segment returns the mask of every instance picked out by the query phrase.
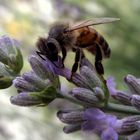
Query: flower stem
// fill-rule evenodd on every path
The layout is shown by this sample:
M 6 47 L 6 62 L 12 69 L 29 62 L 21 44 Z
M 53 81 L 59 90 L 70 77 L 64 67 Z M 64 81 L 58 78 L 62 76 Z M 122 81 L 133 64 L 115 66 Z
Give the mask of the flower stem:
M 125 105 L 118 104 L 112 103 L 108 103 L 107 105 L 103 107 L 104 106 L 100 106 L 99 108 L 104 109 L 106 111 L 119 112 L 120 113 L 127 114 L 131 114 L 140 115 L 140 111 L 136 110 L 134 107 Z M 64 98 L 68 100 L 74 102 L 72 103 L 76 103 L 80 105 L 81 103 L 76 100 L 70 96 L 67 95 L 69 94 L 59 93 L 60 97 L 59 95 L 59 98 Z
M 106 109 L 110 111 L 118 112 L 126 114 L 135 114 L 140 115 L 140 111 L 136 110 L 134 107 L 123 105 L 112 103 L 108 103 L 106 107 L 103 108 Z

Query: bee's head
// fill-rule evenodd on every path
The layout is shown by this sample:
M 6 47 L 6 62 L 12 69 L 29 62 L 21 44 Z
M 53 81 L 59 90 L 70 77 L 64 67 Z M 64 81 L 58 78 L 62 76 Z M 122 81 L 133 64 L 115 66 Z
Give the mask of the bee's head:
M 41 55 L 45 56 L 47 58 L 52 61 L 57 61 L 58 59 L 58 52 L 60 49 L 59 43 L 57 42 L 58 41 L 52 38 L 41 38 L 43 37 L 39 38 L 39 40 L 38 40 L 36 45 L 38 49 L 39 50 Z
M 50 30 L 49 33 L 49 37 L 52 38 L 56 39 L 60 44 L 61 45 L 65 45 L 69 44 L 70 38 L 70 33 L 66 30 L 70 27 L 69 26 L 68 24 L 58 24 L 54 25 Z

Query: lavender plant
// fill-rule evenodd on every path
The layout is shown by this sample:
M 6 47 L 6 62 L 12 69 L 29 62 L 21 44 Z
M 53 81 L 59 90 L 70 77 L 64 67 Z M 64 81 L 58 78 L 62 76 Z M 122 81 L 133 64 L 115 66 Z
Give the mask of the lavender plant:
M 138 79 L 132 75 L 127 75 L 124 79 L 124 81 L 128 87 L 128 91 L 122 91 L 116 89 L 116 84 L 113 77 L 109 77 L 106 81 L 102 76 L 98 75 L 93 65 L 85 57 L 81 62 L 80 72 L 74 74 L 71 80 L 69 81 L 71 75 L 71 71 L 67 68 L 59 68 L 57 67 L 47 59 L 45 61 L 40 58 L 34 54 L 29 57 L 29 62 L 31 66 L 32 71 L 20 74 L 23 64 L 22 55 L 19 48 L 19 44 L 16 40 L 11 38 L 7 36 L 1 36 L 0 39 L 0 88 L 2 89 L 10 87 L 13 84 L 17 88 L 18 94 L 10 98 L 11 103 L 20 106 L 30 106 L 47 105 L 57 98 L 66 99 L 77 104 L 81 106 L 79 109 L 59 110 L 57 116 L 62 122 L 66 124 L 63 130 L 66 133 L 70 133 L 75 132 L 80 130 L 84 133 L 95 133 L 100 136 L 101 140 L 117 140 L 121 137 L 125 138 L 129 140 L 139 140 L 140 134 L 140 79 Z M 68 81 L 73 83 L 76 86 L 67 93 L 62 91 L 59 76 L 65 77 Z M 59 60 L 57 66 L 62 65 L 62 61 L 59 55 Z

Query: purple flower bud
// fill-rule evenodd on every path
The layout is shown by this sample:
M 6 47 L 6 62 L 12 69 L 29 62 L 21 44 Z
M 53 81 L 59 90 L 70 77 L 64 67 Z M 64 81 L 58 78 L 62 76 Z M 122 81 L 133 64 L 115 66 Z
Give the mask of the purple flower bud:
M 137 129 L 140 130 L 140 119 L 138 122 L 137 120 L 135 124 Z
M 59 89 L 60 89 L 60 83 L 58 75 L 55 74 L 54 69 L 54 64 L 52 64 L 47 58 L 45 61 L 39 58 L 35 55 L 31 55 L 29 59 L 30 64 L 33 70 L 36 74 L 38 76 L 42 79 L 47 80 L 45 79 L 49 79 L 50 81 L 54 86 L 55 87 Z
M 136 109 L 140 111 L 140 95 L 132 95 L 131 98 L 131 103 Z
M 116 89 L 116 83 L 114 82 L 114 78 L 113 77 L 109 77 L 107 80 L 107 85 L 109 92 L 111 96 L 112 97 L 117 100 L 123 104 L 127 105 L 131 105 L 131 101 L 130 100 L 131 96 L 129 94 L 122 91 Z
M 36 75 L 35 74 L 34 72 L 27 72 L 29 73 L 24 73 L 22 76 L 24 80 L 31 84 L 35 87 L 39 89 L 40 91 L 44 89 L 48 86 L 52 84 L 51 83 L 49 79 L 45 80 L 42 79 Z
M 93 92 L 94 91 L 92 91 L 88 89 L 82 88 L 80 88 L 76 87 L 78 88 L 73 88 L 71 92 L 69 93 L 78 100 L 82 102 L 84 103 L 82 104 L 86 104 L 88 106 L 97 106 L 101 104 L 102 102 L 97 98 Z
M 91 89 L 97 85 L 100 87 L 102 83 L 101 82 L 97 75 L 97 72 L 96 74 L 92 74 L 95 72 L 94 69 L 92 70 L 86 66 L 85 67 L 85 63 L 81 71 L 82 74 L 80 74 L 74 73 L 72 78 L 71 80 L 70 78 L 71 76 L 71 70 L 70 70 L 66 68 L 56 67 L 55 65 L 51 64 L 53 66 L 54 72 L 56 75 L 60 75 L 64 77 L 68 80 L 69 80 L 69 78 L 71 83 L 72 82 L 79 87 L 89 88 Z M 87 71 L 91 73 L 89 75 L 87 72 Z M 60 65 L 62 65 L 61 62 L 60 60 Z M 58 58 L 61 59 L 61 57 Z M 59 65 L 58 63 L 57 65 Z M 96 79 L 93 79 L 94 78 Z
M 50 78 L 48 79 L 53 80 L 54 76 L 56 76 L 54 73 L 53 67 L 51 62 L 47 61 L 47 58 L 45 61 L 39 58 L 35 55 L 31 55 L 29 58 L 29 61 L 31 66 L 33 70 L 40 78 L 45 79 Z
M 130 105 L 131 107 L 131 99 L 130 101 L 131 97 L 129 94 L 128 94 L 122 91 L 117 91 L 115 95 L 112 96 L 112 97 L 120 102 L 125 105 Z
M 57 113 L 57 117 L 64 123 L 71 124 L 82 124 L 80 123 L 84 120 L 82 120 L 83 111 L 79 111 L 77 110 L 75 111 L 71 110 L 73 111 L 69 110 L 67 111 L 60 111 Z
M 119 90 L 116 90 L 116 84 L 114 80 L 114 77 L 110 76 L 107 80 L 106 84 L 107 84 L 108 89 L 111 96 L 114 95 L 116 95 L 116 92 Z
M 105 95 L 103 91 L 100 87 L 95 87 L 94 89 L 93 87 L 93 92 L 97 98 L 101 101 L 105 99 Z
M 26 106 L 41 105 L 47 105 L 51 102 L 57 97 L 61 97 L 60 96 L 55 87 L 51 86 L 48 86 L 50 87 L 46 87 L 44 90 L 37 92 L 24 92 L 24 91 L 19 93 L 18 95 L 11 97 L 11 103 L 16 104 L 14 105 Z
M 93 89 L 92 88 L 89 83 L 86 82 L 86 78 L 83 76 L 76 73 L 75 73 L 72 78 L 72 82 L 76 85 L 80 87 L 87 88 Z
M 101 140 L 118 140 L 118 135 L 115 130 L 111 127 L 110 127 L 106 129 L 102 132 L 101 136 Z
M 86 66 L 82 66 L 84 67 L 81 67 L 80 72 L 81 75 L 85 77 L 87 84 L 88 82 L 90 86 L 93 87 L 102 87 L 103 85 L 103 84 L 100 78 L 99 78 L 97 73 Z
M 81 61 L 81 65 L 80 63 L 81 67 L 86 66 L 90 69 L 94 71 L 95 74 L 96 72 L 96 71 L 93 65 L 94 64 L 91 64 L 89 60 L 87 58 L 83 58 Z
M 15 95 L 17 96 L 12 96 L 10 99 L 11 103 L 15 105 L 24 106 L 29 106 L 38 105 L 42 103 L 42 101 L 38 99 L 38 98 L 34 96 L 30 96 L 30 93 L 28 92 L 20 92 L 22 93 Z
M 117 121 L 116 128 L 115 128 L 117 132 L 121 135 L 128 135 L 132 134 L 136 131 L 138 130 L 137 127 L 136 122 L 140 120 L 140 116 L 138 115 L 133 115 L 135 116 L 126 117 L 122 119 Z
M 39 88 L 26 81 L 21 77 L 15 77 L 17 78 L 13 80 L 13 83 L 15 87 L 19 90 L 27 92 L 30 91 L 28 92 L 39 91 Z
M 18 74 L 22 68 L 23 64 L 23 60 L 22 55 L 19 49 L 19 45 L 17 41 L 16 40 L 9 37 L 5 35 L 6 36 L 1 36 L 0 39 L 0 61 L 8 66 L 9 71 L 14 72 L 12 73 Z
M 129 88 L 131 90 L 132 94 L 139 94 L 140 96 L 140 80 L 135 77 L 132 75 L 128 75 L 124 78 L 125 82 Z
M 63 128 L 63 131 L 67 134 L 74 132 L 75 132 L 81 129 L 81 125 L 77 124 L 72 124 L 74 125 L 68 125 Z
M 86 78 L 83 76 L 76 73 L 74 73 L 72 79 L 69 78 L 71 77 L 71 70 L 70 70 L 66 68 L 60 68 L 54 67 L 55 74 L 60 75 L 64 77 L 68 80 L 70 79 L 71 80 L 70 82 L 71 82 L 78 86 L 78 87 L 91 88 L 91 89 L 93 88 L 89 85 L 90 84 L 86 82 Z
M 15 49 L 12 48 L 15 47 L 16 47 L 15 41 L 11 38 L 6 35 L 4 35 L 0 37 L 0 49 L 2 49 L 8 56 L 9 53 L 12 54 L 10 53 L 15 54 Z

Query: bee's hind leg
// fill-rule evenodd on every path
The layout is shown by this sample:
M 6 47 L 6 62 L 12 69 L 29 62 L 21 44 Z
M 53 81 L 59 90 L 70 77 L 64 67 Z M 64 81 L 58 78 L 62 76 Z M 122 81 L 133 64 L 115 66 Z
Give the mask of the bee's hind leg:
M 72 67 L 71 76 L 69 80 L 72 80 L 73 74 L 77 71 L 81 57 L 81 49 L 79 48 L 76 49 L 75 57 L 75 61 Z
M 102 52 L 99 45 L 97 44 L 96 43 L 96 48 L 95 61 L 95 66 L 96 70 L 99 75 L 103 75 L 104 73 L 104 69 L 102 63 L 101 64 L 102 58 Z

